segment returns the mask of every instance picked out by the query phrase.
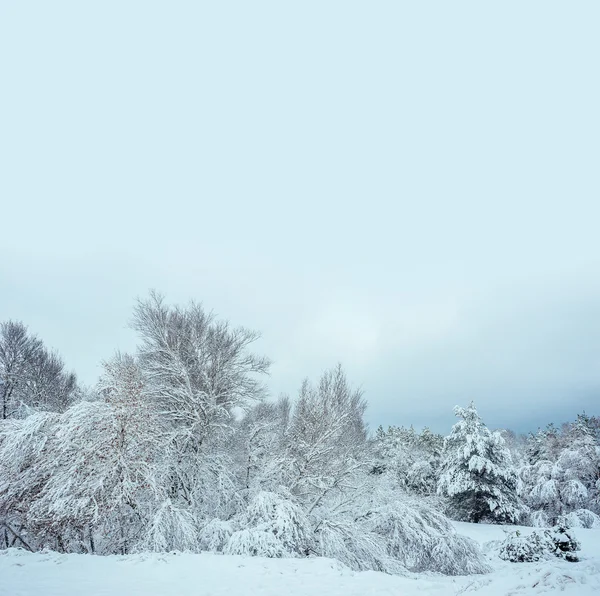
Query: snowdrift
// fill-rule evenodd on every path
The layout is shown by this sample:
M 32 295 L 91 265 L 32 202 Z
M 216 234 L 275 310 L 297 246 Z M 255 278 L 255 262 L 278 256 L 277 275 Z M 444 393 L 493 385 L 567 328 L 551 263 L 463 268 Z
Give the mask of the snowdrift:
M 540 594 L 560 592 L 574 596 L 585 596 L 600 593 L 600 529 L 577 529 L 577 535 L 582 545 L 581 562 L 572 564 L 559 560 L 517 564 L 503 562 L 494 555 L 494 546 L 505 538 L 505 528 L 495 525 L 456 523 L 457 530 L 480 544 L 493 568 L 491 573 L 484 575 L 451 577 L 427 573 L 396 576 L 372 571 L 356 572 L 336 561 L 327 558 L 279 559 L 213 554 L 188 554 L 184 553 L 95 556 L 44 552 L 32 554 L 16 549 L 0 552 L 0 596 L 122 596 L 199 596 L 241 596 L 259 594 L 266 596 L 313 596 L 320 593 L 329 596 L 382 596 L 388 594 L 411 596 L 474 594 L 492 596 Z M 534 528 L 520 527 L 522 533 L 532 532 Z

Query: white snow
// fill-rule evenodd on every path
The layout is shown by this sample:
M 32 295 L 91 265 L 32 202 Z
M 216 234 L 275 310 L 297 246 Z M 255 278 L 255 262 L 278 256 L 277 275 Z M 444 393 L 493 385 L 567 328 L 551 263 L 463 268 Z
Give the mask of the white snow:
M 46 552 L 32 554 L 16 549 L 0 552 L 0 596 L 149 596 L 242 596 L 249 595 L 280 596 L 284 594 L 291 596 L 375 596 L 392 595 L 411 596 L 477 594 L 488 596 L 540 594 L 561 592 L 575 596 L 586 596 L 600 593 L 600 530 L 577 529 L 577 536 L 582 544 L 580 563 L 569 563 L 558 559 L 536 563 L 508 563 L 502 561 L 494 554 L 493 541 L 503 540 L 506 531 L 516 527 L 456 523 L 457 530 L 480 542 L 495 570 L 488 575 L 453 577 L 420 574 L 403 577 L 374 572 L 354 572 L 333 560 L 323 558 L 301 559 L 277 559 L 209 554 L 147 554 L 107 557 Z M 525 534 L 534 528 L 519 528 Z

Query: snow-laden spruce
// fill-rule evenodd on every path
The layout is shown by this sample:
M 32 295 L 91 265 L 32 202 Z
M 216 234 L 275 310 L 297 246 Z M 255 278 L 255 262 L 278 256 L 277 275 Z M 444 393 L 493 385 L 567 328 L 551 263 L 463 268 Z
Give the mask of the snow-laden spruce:
M 438 484 L 438 493 L 448 498 L 448 510 L 456 519 L 473 522 L 516 523 L 522 518 L 526 511 L 517 498 L 517 474 L 510 454 L 500 433 L 490 431 L 481 420 L 472 401 L 468 408 L 455 407 L 455 415 L 461 419 L 453 427 L 450 435 L 445 439 L 441 472 Z

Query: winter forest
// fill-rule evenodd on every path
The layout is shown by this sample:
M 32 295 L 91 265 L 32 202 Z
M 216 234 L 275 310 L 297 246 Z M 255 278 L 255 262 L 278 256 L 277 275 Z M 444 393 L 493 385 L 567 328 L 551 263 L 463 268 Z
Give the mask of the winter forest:
M 18 547 L 32 551 L 47 549 L 64 553 L 123 554 L 144 552 L 201 551 L 277 558 L 330 557 L 355 570 L 373 570 L 391 573 L 431 571 L 451 575 L 485 573 L 489 567 L 474 541 L 458 533 L 451 520 L 490 524 L 569 528 L 600 527 L 600 417 L 573 412 L 574 419 L 558 427 L 551 424 L 525 437 L 507 429 L 489 430 L 473 404 L 455 408 L 457 421 L 444 438 L 426 428 L 419 432 L 410 426 L 368 429 L 363 418 L 368 403 L 340 366 L 324 371 L 320 378 L 303 380 L 296 396 L 268 397 L 269 360 L 253 350 L 258 334 L 216 318 L 197 303 L 173 307 L 155 292 L 136 305 L 130 322 L 139 340 L 135 354 L 116 353 L 102 364 L 102 375 L 95 387 L 82 387 L 60 358 L 21 322 L 3 321 L 0 332 L 0 548 Z

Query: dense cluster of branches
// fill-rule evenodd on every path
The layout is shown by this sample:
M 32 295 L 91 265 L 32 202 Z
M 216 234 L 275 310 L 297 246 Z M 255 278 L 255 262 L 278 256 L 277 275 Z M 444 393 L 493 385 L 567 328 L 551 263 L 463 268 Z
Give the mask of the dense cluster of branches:
M 364 420 L 366 403 L 360 391 L 352 388 L 340 366 L 325 372 L 316 384 L 305 380 L 295 399 L 265 400 L 264 380 L 270 361 L 251 352 L 257 333 L 218 320 L 197 304 L 174 308 L 154 293 L 136 306 L 132 324 L 140 339 L 135 355 L 117 354 L 103 364 L 103 375 L 94 390 L 79 390 L 74 376 L 66 373 L 62 361 L 18 323 L 3 323 L 0 341 L 0 394 L 4 413 L 0 428 L 0 546 L 104 554 L 140 551 L 191 550 L 277 557 L 329 556 L 355 568 L 394 572 L 432 570 L 450 574 L 483 572 L 487 569 L 474 542 L 457 534 L 445 514 L 475 521 L 516 522 L 536 507 L 549 517 L 576 511 L 573 498 L 554 511 L 536 495 L 547 464 L 562 466 L 569 458 L 548 433 L 538 435 L 527 444 L 514 440 L 509 444 L 484 426 L 473 407 L 456 410 L 461 419 L 446 440 L 426 429 L 421 433 L 401 428 L 380 429 L 370 438 Z M 591 467 L 579 479 L 589 490 L 584 504 L 594 510 Z M 597 435 L 594 444 L 582 437 L 581 449 L 597 454 Z

